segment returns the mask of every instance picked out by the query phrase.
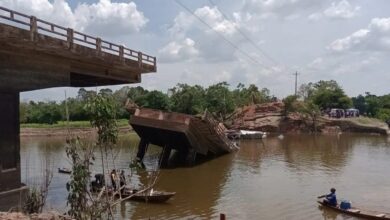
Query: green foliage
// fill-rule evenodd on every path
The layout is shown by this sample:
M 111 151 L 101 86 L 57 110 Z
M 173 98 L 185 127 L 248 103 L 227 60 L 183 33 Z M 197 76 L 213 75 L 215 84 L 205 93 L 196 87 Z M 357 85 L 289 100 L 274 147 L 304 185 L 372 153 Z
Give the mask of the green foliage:
M 232 94 L 229 90 L 228 86 L 230 85 L 225 82 L 221 82 L 210 86 L 206 89 L 205 96 L 206 108 L 211 112 L 221 117 L 222 120 L 224 120 L 228 114 L 233 112 L 235 108 L 234 102 Z
M 235 105 L 239 107 L 254 104 L 258 104 L 266 102 L 270 102 L 271 98 L 269 94 L 270 93 L 268 89 L 264 88 L 260 91 L 256 85 L 252 84 L 251 83 L 247 89 L 241 82 L 233 92 L 233 94 Z
M 204 88 L 198 85 L 191 86 L 186 84 L 177 84 L 177 86 L 172 88 L 169 90 L 172 109 L 172 111 L 188 114 L 194 115 L 202 113 L 205 109 L 205 92 Z
M 365 97 L 361 95 L 356 96 L 358 97 L 354 97 L 350 100 L 352 100 L 354 108 L 358 109 L 360 113 L 361 114 L 365 114 L 367 111 L 367 104 L 365 100 Z
M 96 128 L 97 128 L 98 132 L 98 138 L 99 136 L 98 142 L 99 144 L 106 143 L 111 143 L 115 144 L 117 139 L 118 133 L 117 125 L 116 120 L 116 116 L 118 111 L 118 107 L 113 98 L 112 95 L 104 92 L 100 92 L 97 96 L 91 97 L 85 107 L 86 111 L 89 112 L 91 125 Z
M 142 107 L 156 109 L 164 110 L 168 110 L 169 108 L 169 99 L 167 95 L 159 91 L 155 90 L 150 92 L 138 98 L 137 101 L 141 104 L 140 106 Z
M 321 115 L 320 107 L 312 102 L 311 101 L 307 101 L 309 102 L 306 102 L 298 108 L 298 111 L 308 118 L 311 119 L 312 123 L 313 130 L 316 132 L 317 130 L 317 120 L 320 115 Z
M 44 203 L 45 198 L 44 197 L 44 193 L 40 190 L 34 187 L 30 189 L 26 197 L 25 206 L 24 204 L 23 210 L 24 212 L 29 214 L 36 213 L 41 213 Z
M 376 117 L 383 121 L 387 121 L 386 122 L 390 121 L 390 108 L 380 108 L 376 114 Z
M 29 106 L 28 108 L 26 104 L 23 104 L 23 113 L 21 113 L 25 115 L 22 116 L 24 121 L 30 123 L 42 123 L 53 124 L 60 120 L 61 120 L 62 116 L 61 109 L 57 103 L 55 102 L 40 102 L 36 103 L 32 101 L 28 104 Z M 26 114 L 27 111 L 27 116 Z
M 297 111 L 297 102 L 298 96 L 294 95 L 290 95 L 283 99 L 284 107 L 284 115 L 287 116 L 288 114 L 288 113 Z
M 314 84 L 312 83 L 302 85 L 299 92 L 302 98 L 306 101 L 311 101 L 322 109 L 338 108 L 342 108 L 344 109 L 348 108 L 352 106 L 352 102 L 350 98 L 346 95 L 342 88 L 334 80 L 326 81 L 322 80 Z
M 71 179 L 68 185 L 68 204 L 70 207 L 68 214 L 76 219 L 93 219 L 102 218 L 102 214 L 107 214 L 106 218 L 112 217 L 111 212 L 106 212 L 111 209 L 111 205 L 107 193 L 105 199 L 107 200 L 92 199 L 87 188 L 90 182 L 90 166 L 94 159 L 94 146 L 87 143 L 82 143 L 79 138 L 72 138 L 67 141 L 68 145 L 66 149 L 67 156 L 72 160 L 72 170 Z M 116 119 L 118 108 L 111 92 L 107 90 L 103 90 L 96 95 L 89 97 L 85 108 L 91 119 L 90 120 L 91 125 L 97 129 L 98 136 L 96 146 L 99 147 L 101 153 L 103 172 L 101 173 L 106 173 L 104 168 L 105 160 L 107 160 L 108 150 L 112 148 L 117 142 L 118 134 Z
M 88 187 L 90 179 L 90 166 L 92 163 L 94 157 L 93 154 L 93 147 L 86 143 L 81 141 L 79 137 L 75 138 L 71 138 L 67 140 L 66 152 L 67 156 L 72 162 L 72 171 L 71 175 L 70 180 L 67 184 L 68 194 L 67 200 L 67 204 L 70 208 L 67 213 L 72 217 L 76 219 L 95 219 L 99 217 L 97 205 L 89 200 L 89 194 Z

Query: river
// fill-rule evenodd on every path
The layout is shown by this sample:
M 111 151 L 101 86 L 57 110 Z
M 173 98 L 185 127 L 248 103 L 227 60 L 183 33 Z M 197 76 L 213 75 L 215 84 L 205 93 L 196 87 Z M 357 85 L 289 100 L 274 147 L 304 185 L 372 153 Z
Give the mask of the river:
M 115 214 L 118 219 L 217 219 L 220 213 L 225 213 L 228 219 L 295 219 L 299 220 L 326 219 L 357 219 L 327 210 L 321 210 L 316 203 L 316 196 L 327 193 L 331 187 L 336 187 L 338 199 L 350 199 L 354 205 L 370 210 L 390 212 L 390 137 L 355 134 L 329 135 L 300 135 L 287 135 L 283 138 L 271 137 L 261 140 L 241 141 L 239 151 L 218 158 L 190 168 L 163 169 L 161 172 L 155 189 L 178 192 L 175 196 L 165 204 L 150 204 L 134 202 L 124 202 L 116 207 Z M 39 184 L 43 175 L 42 168 L 46 166 L 53 169 L 53 178 L 50 186 L 46 209 L 66 210 L 66 202 L 67 192 L 64 185 L 69 179 L 69 175 L 56 173 L 58 167 L 70 167 L 64 148 L 64 138 L 53 137 L 33 138 L 22 137 L 21 142 L 21 158 L 22 180 L 29 185 Z M 117 152 L 114 156 L 116 169 L 125 169 L 129 175 L 128 162 L 135 156 L 138 139 L 134 134 L 120 136 Z M 151 146 L 145 158 L 147 170 L 155 170 L 157 158 L 160 148 Z M 133 186 L 140 186 L 147 178 L 147 172 L 134 172 L 129 177 Z M 99 172 L 100 166 L 94 165 L 94 172 Z M 110 161 L 109 166 L 114 166 Z

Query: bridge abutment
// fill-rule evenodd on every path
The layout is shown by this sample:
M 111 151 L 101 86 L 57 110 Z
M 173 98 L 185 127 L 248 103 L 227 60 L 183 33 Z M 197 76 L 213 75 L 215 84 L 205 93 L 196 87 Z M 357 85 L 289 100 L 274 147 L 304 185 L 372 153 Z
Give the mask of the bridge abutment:
M 0 210 L 8 210 L 11 208 L 20 206 L 20 201 L 24 198 L 27 188 L 21 183 L 20 166 L 20 153 L 19 149 L 20 147 L 19 132 L 19 92 L 8 93 L 4 93 L 0 93 L 0 197 L 2 198 L 0 201 Z

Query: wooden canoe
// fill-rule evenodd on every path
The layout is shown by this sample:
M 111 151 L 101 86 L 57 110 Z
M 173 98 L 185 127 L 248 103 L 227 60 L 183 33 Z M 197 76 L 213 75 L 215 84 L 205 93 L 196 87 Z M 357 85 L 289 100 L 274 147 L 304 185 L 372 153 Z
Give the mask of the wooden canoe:
M 177 193 L 175 192 L 170 192 L 158 191 L 154 191 L 152 192 L 145 192 L 138 194 L 136 194 L 130 197 L 129 200 L 145 202 L 156 203 L 161 203 L 165 202 L 175 195 Z M 134 191 L 133 189 L 132 194 L 136 193 L 135 189 Z
M 67 174 L 71 174 L 71 170 L 67 168 L 58 168 L 58 172 L 61 173 Z
M 390 220 L 390 215 L 389 213 L 365 211 L 357 208 L 355 207 L 350 208 L 352 209 L 346 209 L 346 210 L 338 208 L 340 207 L 338 206 L 334 207 L 324 203 L 323 201 L 317 201 L 318 203 L 327 208 L 331 209 L 335 211 L 349 215 L 366 219 L 371 219 L 386 220 Z

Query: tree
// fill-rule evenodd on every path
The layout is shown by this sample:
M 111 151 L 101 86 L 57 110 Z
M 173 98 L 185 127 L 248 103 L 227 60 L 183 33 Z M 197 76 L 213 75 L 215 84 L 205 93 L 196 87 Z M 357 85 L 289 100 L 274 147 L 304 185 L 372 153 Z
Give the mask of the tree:
M 344 108 L 342 109 L 348 108 L 352 106 L 352 102 L 350 98 L 345 94 L 342 88 L 338 85 L 336 81 L 332 80 L 328 81 L 323 81 L 321 80 L 313 85 L 313 89 L 314 89 L 312 93 L 308 98 L 310 100 L 315 104 L 321 108 L 319 109 L 336 108 Z
M 284 104 L 284 116 L 286 116 L 291 112 L 295 112 L 297 110 L 297 106 L 296 104 L 298 96 L 294 95 L 289 95 L 291 96 L 288 96 L 282 100 Z
M 232 93 L 234 101 L 234 104 L 239 107 L 254 104 L 258 104 L 270 101 L 271 98 L 269 94 L 269 90 L 265 88 L 259 90 L 257 86 L 251 83 L 247 89 L 243 84 L 239 83 L 237 87 Z
M 25 102 L 21 102 L 19 106 L 19 119 L 20 123 L 27 123 L 28 121 L 28 114 L 29 104 Z
M 56 102 L 52 101 L 46 103 L 44 102 L 40 102 L 36 103 L 32 101 L 28 104 L 30 105 L 27 111 L 28 116 L 26 118 L 26 122 L 31 123 L 41 123 L 52 124 L 57 123 L 60 119 L 61 121 L 62 117 L 61 110 L 59 106 Z
M 311 119 L 312 124 L 313 128 L 314 131 L 317 132 L 317 122 L 318 118 L 321 114 L 320 108 L 317 105 L 310 101 L 307 101 L 309 102 L 305 102 L 299 109 L 299 113 L 300 112 L 305 116 Z
M 235 107 L 233 98 L 232 93 L 229 91 L 228 86 L 230 85 L 225 82 L 221 82 L 210 86 L 206 89 L 205 100 L 207 109 L 211 112 L 221 117 L 222 120 L 225 120 L 227 115 L 230 113 L 232 113 Z
M 140 103 L 142 107 L 155 109 L 164 110 L 168 110 L 169 108 L 169 100 L 168 96 L 160 91 L 154 90 L 150 92 L 149 92 L 145 95 L 142 96 L 137 99 L 138 103 Z
M 377 113 L 376 116 L 378 118 L 383 121 L 388 122 L 390 121 L 390 109 L 388 108 L 380 108 Z
M 355 108 L 359 110 L 360 114 L 365 114 L 367 110 L 367 104 L 364 96 L 362 95 L 358 95 L 357 97 L 353 97 L 352 100 L 354 108 Z
M 298 92 L 299 97 L 300 97 L 305 101 L 312 97 L 313 94 L 315 89 L 314 88 L 314 84 L 310 82 L 311 83 L 306 84 L 303 84 L 299 87 Z
M 190 86 L 186 84 L 177 84 L 176 87 L 169 89 L 169 93 L 171 93 L 170 98 L 172 111 L 195 115 L 203 112 L 205 108 L 205 92 L 204 88 L 198 85 Z

